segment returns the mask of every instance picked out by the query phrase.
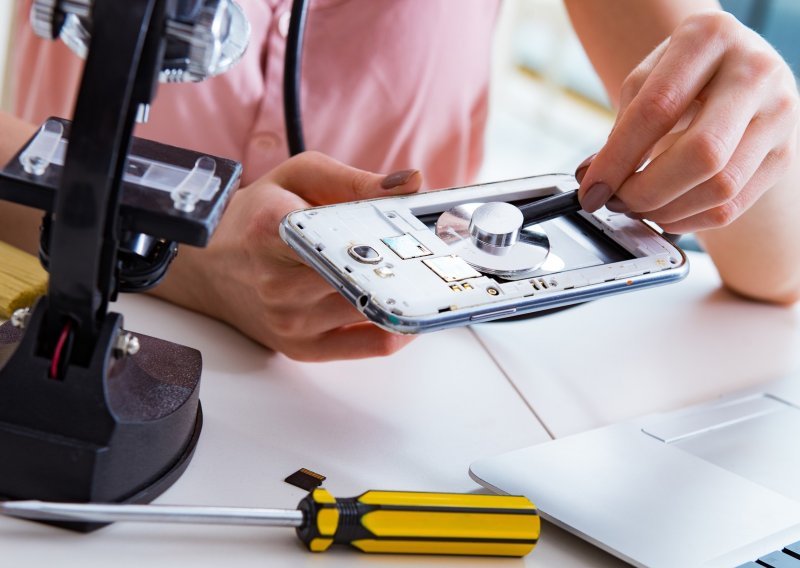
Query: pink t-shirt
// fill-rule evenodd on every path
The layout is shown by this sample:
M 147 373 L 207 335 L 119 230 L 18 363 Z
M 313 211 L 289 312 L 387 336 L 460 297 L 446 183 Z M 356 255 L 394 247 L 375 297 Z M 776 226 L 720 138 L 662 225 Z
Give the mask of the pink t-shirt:
M 486 116 L 491 37 L 499 0 L 311 0 L 304 47 L 302 101 L 305 137 L 308 149 L 318 150 L 354 166 L 379 173 L 414 167 L 422 171 L 428 187 L 445 187 L 471 182 L 480 166 Z M 148 124 L 138 126 L 136 135 L 241 161 L 244 165 L 244 184 L 250 183 L 288 157 L 282 110 L 283 63 L 291 2 L 287 0 L 239 0 L 253 28 L 249 48 L 241 61 L 231 71 L 200 84 L 160 85 Z M 82 66 L 81 60 L 61 43 L 36 38 L 27 22 L 31 0 L 20 1 L 14 50 L 16 114 L 38 124 L 51 115 L 70 117 Z

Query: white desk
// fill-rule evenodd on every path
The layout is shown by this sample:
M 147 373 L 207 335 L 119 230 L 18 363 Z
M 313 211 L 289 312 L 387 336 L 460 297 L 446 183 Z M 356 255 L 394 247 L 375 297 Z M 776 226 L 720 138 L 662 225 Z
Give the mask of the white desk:
M 337 496 L 353 496 L 369 488 L 453 491 L 476 491 L 466 472 L 471 460 L 549 439 L 527 404 L 559 435 L 617 419 L 702 398 L 759 380 L 794 363 L 790 345 L 798 343 L 799 311 L 750 305 L 716 292 L 713 273 L 700 256 L 687 283 L 598 302 L 535 321 L 484 325 L 475 330 L 461 329 L 425 336 L 389 359 L 319 364 L 299 364 L 265 351 L 223 324 L 147 297 L 125 297 L 115 309 L 124 312 L 128 329 L 197 347 L 204 353 L 202 396 L 206 424 L 194 460 L 183 477 L 158 501 L 162 503 L 294 507 L 304 494 L 281 480 L 301 466 L 327 474 L 326 486 Z M 503 559 L 371 556 L 336 548 L 319 556 L 305 551 L 289 529 L 118 524 L 89 535 L 79 535 L 32 523 L 0 518 L 0 567 L 174 567 L 373 566 L 620 567 L 625 564 L 548 524 L 537 549 L 524 560 Z M 706 346 L 733 358 L 725 369 L 739 368 L 730 377 L 697 384 L 698 372 L 686 373 L 685 359 L 697 360 L 693 344 L 713 334 Z M 629 334 L 628 358 L 618 348 L 616 373 L 602 359 L 620 341 L 612 340 L 624 330 Z M 562 346 L 563 337 L 585 350 L 578 358 Z M 747 349 L 726 343 L 730 335 L 748 339 Z
M 466 476 L 469 463 L 477 457 L 547 440 L 546 433 L 471 332 L 465 328 L 426 336 L 389 359 L 323 364 L 300 364 L 266 351 L 223 324 L 148 297 L 125 297 L 116 308 L 126 315 L 126 328 L 198 347 L 204 355 L 204 373 L 201 393 L 206 423 L 192 464 L 181 479 L 159 502 L 294 508 L 304 493 L 282 482 L 284 477 L 302 466 L 327 474 L 326 486 L 337 496 L 353 496 L 369 488 L 453 491 L 475 491 L 478 487 Z M 206 566 L 210 567 L 341 566 L 368 563 L 397 566 L 461 566 L 468 562 L 483 566 L 522 566 L 522 560 L 368 556 L 346 550 L 333 550 L 317 556 L 305 551 L 290 529 L 255 529 L 249 528 L 118 524 L 89 535 L 78 535 L 32 523 L 0 518 L 0 567 L 55 566 Z M 577 545 L 564 547 L 575 566 L 585 565 L 596 550 L 567 535 L 560 535 Z M 549 542 L 526 561 L 532 565 L 570 565 L 557 562 L 541 563 L 548 555 L 560 559 L 562 547 L 550 547 Z
M 560 437 L 652 412 L 665 411 L 714 398 L 800 369 L 800 306 L 790 309 L 747 301 L 721 289 L 715 268 L 706 254 L 690 254 L 690 276 L 681 283 L 598 300 L 541 319 L 475 326 L 474 332 L 550 432 Z

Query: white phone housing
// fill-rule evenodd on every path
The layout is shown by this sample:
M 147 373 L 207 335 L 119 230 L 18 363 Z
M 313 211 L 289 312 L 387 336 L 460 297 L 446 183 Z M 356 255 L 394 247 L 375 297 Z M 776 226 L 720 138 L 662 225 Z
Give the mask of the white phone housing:
M 284 218 L 279 230 L 284 241 L 373 322 L 386 329 L 401 333 L 420 333 L 573 304 L 621 292 L 678 281 L 688 274 L 688 260 L 683 252 L 646 223 L 602 209 L 594 213 L 579 212 L 540 224 L 550 238 L 551 250 L 543 266 L 521 279 L 509 280 L 470 269 L 429 226 L 438 214 L 464 203 L 500 201 L 511 202 L 529 201 L 578 188 L 574 177 L 563 174 L 547 175 L 409 195 L 330 205 L 292 212 Z M 366 259 L 353 254 L 353 247 L 367 247 L 378 254 Z

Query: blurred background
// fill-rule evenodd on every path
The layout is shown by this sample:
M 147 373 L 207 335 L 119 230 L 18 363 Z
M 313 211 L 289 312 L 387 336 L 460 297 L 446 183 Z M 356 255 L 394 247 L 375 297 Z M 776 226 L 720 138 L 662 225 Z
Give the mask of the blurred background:
M 614 117 L 603 88 L 571 27 L 561 0 L 504 0 L 497 32 L 494 58 L 490 117 L 486 142 L 486 157 L 480 177 L 485 181 L 539 173 L 558 172 L 571 173 L 582 160 L 598 150 L 605 141 Z M 722 6 L 771 42 L 790 64 L 797 75 L 800 68 L 800 0 L 722 0 Z
M 7 61 L 11 46 L 10 31 L 14 9 L 15 0 L 0 0 L 0 110 L 7 110 L 10 102 L 8 99 L 8 82 L 6 79 Z
M 577 164 L 601 147 L 613 121 L 613 112 L 609 107 L 601 85 L 570 26 L 566 13 L 560 0 L 504 0 L 495 39 L 490 117 L 486 140 L 486 158 L 479 179 L 486 181 L 550 172 L 573 172 Z M 800 0 L 722 0 L 723 7 L 771 41 L 797 72 L 800 65 Z M 8 54 L 11 48 L 10 29 L 16 0 L 0 0 L 0 108 L 8 109 L 10 104 L 7 71 Z

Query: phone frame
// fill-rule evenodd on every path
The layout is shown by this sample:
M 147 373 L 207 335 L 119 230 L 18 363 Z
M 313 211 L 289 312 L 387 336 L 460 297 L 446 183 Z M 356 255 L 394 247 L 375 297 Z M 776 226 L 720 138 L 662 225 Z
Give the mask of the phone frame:
M 634 258 L 543 274 L 509 281 L 486 274 L 458 282 L 430 279 L 431 270 L 419 269 L 421 259 L 453 255 L 446 246 L 420 218 L 469 202 L 530 200 L 577 188 L 576 178 L 567 174 L 548 174 L 539 176 L 310 208 L 289 213 L 280 224 L 280 236 L 291 248 L 372 322 L 387 330 L 405 334 L 422 333 L 565 306 L 615 294 L 679 281 L 689 273 L 688 260 L 684 252 L 647 223 L 602 209 L 593 213 L 575 212 L 597 231 L 595 239 L 610 239 Z M 410 234 L 432 253 L 423 257 L 402 258 L 381 239 L 396 238 Z M 354 244 L 365 244 L 380 252 L 382 259 L 377 263 L 359 263 L 345 251 Z M 452 303 L 445 307 L 433 308 L 442 292 L 464 282 L 474 283 L 465 294 L 450 296 Z M 391 266 L 392 277 L 376 277 L 378 266 Z M 482 296 L 493 286 L 499 294 Z

